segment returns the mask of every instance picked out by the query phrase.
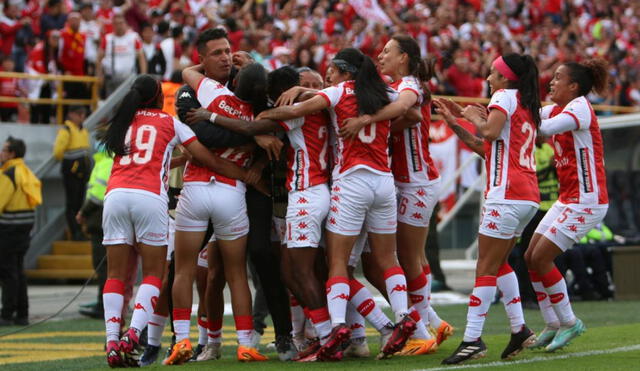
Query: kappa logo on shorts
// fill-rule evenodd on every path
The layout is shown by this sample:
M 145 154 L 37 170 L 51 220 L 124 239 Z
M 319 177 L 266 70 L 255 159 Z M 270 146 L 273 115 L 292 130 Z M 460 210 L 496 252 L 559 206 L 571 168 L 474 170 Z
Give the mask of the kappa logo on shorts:
M 475 295 L 471 295 L 470 297 L 469 306 L 474 307 L 480 306 L 482 302 L 480 298 L 476 297 Z
M 521 297 L 514 297 L 512 300 L 507 303 L 507 305 L 516 304 L 521 302 Z
M 343 293 L 340 293 L 340 294 L 333 297 L 332 300 L 338 299 L 342 299 L 347 301 L 349 300 L 349 296 Z
M 576 220 L 581 224 L 585 224 L 586 222 L 586 220 L 584 216 L 580 216 L 576 217 Z
M 308 240 L 307 236 L 304 234 L 300 234 L 297 239 L 299 241 L 304 241 Z
M 339 202 L 340 200 L 339 196 L 338 195 L 334 195 L 330 198 L 334 201 Z
M 586 208 L 582 211 L 585 213 L 589 215 L 593 215 L 593 212 L 591 208 Z
M 425 190 L 421 188 L 415 193 L 419 196 L 425 196 L 426 194 Z
M 334 186 L 332 189 L 332 191 L 336 192 L 340 192 L 340 187 L 338 186 Z
M 492 209 L 490 212 L 490 216 L 497 218 L 500 218 L 501 216 L 498 210 Z
M 142 310 L 146 312 L 146 310 L 142 304 L 140 303 L 136 303 L 134 307 L 134 310 Z
M 297 202 L 299 204 L 308 204 L 308 202 L 306 198 L 302 197 L 300 197 Z
M 557 235 L 557 229 L 556 227 L 552 227 L 551 229 L 550 227 L 550 233 L 554 235 Z
M 576 225 L 570 225 L 568 228 L 569 230 L 573 232 L 577 232 L 578 229 Z
M 301 222 L 298 224 L 298 228 L 300 229 L 304 229 L 308 227 L 308 226 L 305 222 Z
M 300 211 L 299 209 L 297 216 L 306 216 L 308 215 L 308 211 L 307 213 L 306 209 L 301 209 Z
M 410 216 L 415 219 L 422 220 L 423 218 L 422 214 L 417 212 L 414 213 Z
M 337 223 L 335 218 L 331 217 L 329 220 L 329 223 L 333 225 L 336 225 Z
M 110 323 L 108 322 L 115 323 L 120 323 L 121 321 L 121 319 L 117 317 L 113 316 L 115 317 L 112 317 L 106 320 L 105 322 Z
M 424 202 L 420 201 L 417 201 L 415 204 L 416 207 L 422 208 L 426 208 L 426 204 L 425 206 Z
M 493 222 L 489 222 L 487 225 L 487 228 L 493 230 L 498 230 L 498 228 L 497 224 Z
M 406 285 L 397 284 L 391 291 L 390 294 L 391 294 L 396 291 L 401 292 L 407 292 Z
M 537 300 L 539 302 L 543 301 L 547 298 L 547 294 L 543 292 L 536 292 Z
M 555 294 L 551 294 L 550 296 L 550 300 L 552 304 L 556 304 L 563 300 L 564 298 L 564 293 L 557 293 Z
M 330 211 L 336 213 L 338 212 L 338 208 L 335 206 L 331 206 L 330 209 Z

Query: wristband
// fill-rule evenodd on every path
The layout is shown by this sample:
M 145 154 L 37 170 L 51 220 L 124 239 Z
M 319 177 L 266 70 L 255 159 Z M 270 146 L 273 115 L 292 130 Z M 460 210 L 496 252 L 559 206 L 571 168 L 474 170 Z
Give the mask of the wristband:
M 209 119 L 209 120 L 211 123 L 215 123 L 215 120 L 218 114 L 214 113 L 212 113 Z

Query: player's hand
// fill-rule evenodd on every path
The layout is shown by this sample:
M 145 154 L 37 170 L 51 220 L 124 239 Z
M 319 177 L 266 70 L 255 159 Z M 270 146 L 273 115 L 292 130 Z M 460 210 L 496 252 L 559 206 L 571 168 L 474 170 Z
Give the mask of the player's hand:
M 440 99 L 435 99 L 433 102 L 435 109 L 435 110 L 438 114 L 442 115 L 446 123 L 450 126 L 456 124 L 457 124 L 455 116 L 452 114 L 450 110 L 448 105 L 446 104 L 444 99 L 438 98 Z
M 265 150 L 270 161 L 276 159 L 274 160 L 279 160 L 280 153 L 284 145 L 282 141 L 276 137 L 272 135 L 258 135 L 254 137 L 256 144 Z
M 462 112 L 463 117 L 472 122 L 486 121 L 488 116 L 487 111 L 485 107 L 479 104 L 476 104 L 465 107 Z
M 463 117 L 462 114 L 463 108 L 458 104 L 450 99 L 446 99 L 438 98 L 440 99 L 436 99 L 441 102 L 441 104 L 445 105 L 451 114 L 455 117 L 459 118 Z
M 338 135 L 343 138 L 352 139 L 356 137 L 360 131 L 367 125 L 371 124 L 371 116 L 367 115 L 363 115 L 355 118 L 349 118 L 344 121 L 342 127 L 338 131 Z
M 192 108 L 186 115 L 186 124 L 191 125 L 201 121 L 208 121 L 211 116 L 211 112 L 204 108 L 200 107 L 201 108 Z
M 81 211 L 78 211 L 78 212 L 75 217 L 77 223 L 82 225 L 85 224 L 86 220 L 84 216 Z
M 254 58 L 248 53 L 244 51 L 237 51 L 232 54 L 232 63 L 236 68 L 241 69 L 247 65 L 252 63 L 254 62 Z
M 276 106 L 279 106 L 292 105 L 296 100 L 301 93 L 302 92 L 302 88 L 296 86 L 289 89 L 283 93 L 279 96 L 275 103 Z

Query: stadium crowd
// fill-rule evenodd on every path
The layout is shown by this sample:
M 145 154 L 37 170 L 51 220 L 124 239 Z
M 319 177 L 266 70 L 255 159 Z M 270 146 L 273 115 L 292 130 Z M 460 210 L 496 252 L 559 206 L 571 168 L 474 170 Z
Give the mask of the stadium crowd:
M 245 50 L 270 70 L 289 63 L 297 67 L 307 66 L 324 74 L 328 61 L 344 46 L 355 46 L 371 57 L 376 57 L 394 32 L 410 33 L 419 43 L 422 55 L 437 58 L 436 73 L 431 83 L 433 93 L 485 98 L 488 92 L 484 78 L 497 54 L 510 52 L 529 53 L 534 57 L 540 70 L 541 97 L 546 97 L 552 72 L 561 62 L 602 56 L 610 62 L 611 85 L 606 97 L 590 96 L 591 101 L 626 106 L 640 104 L 640 47 L 638 43 L 640 4 L 634 1 L 577 0 L 564 2 L 557 0 L 535 1 L 513 0 L 474 1 L 452 0 L 441 1 L 413 0 L 369 2 L 363 1 L 296 1 L 128 0 L 104 0 L 93 2 L 53 0 L 5 0 L 0 19 L 2 70 L 44 74 L 59 74 L 108 76 L 102 94 L 108 94 L 132 71 L 160 74 L 168 81 L 174 71 L 198 62 L 194 45 L 197 34 L 208 27 L 223 26 L 229 32 L 232 51 Z M 48 98 L 55 94 L 50 84 L 39 81 L 25 82 L 3 77 L 0 82 L 0 95 Z M 15 120 L 19 109 L 21 122 L 50 122 L 50 107 L 42 105 L 25 106 L 14 103 L 0 103 L 3 122 Z M 88 90 L 77 84 L 66 84 L 66 98 L 87 97 Z

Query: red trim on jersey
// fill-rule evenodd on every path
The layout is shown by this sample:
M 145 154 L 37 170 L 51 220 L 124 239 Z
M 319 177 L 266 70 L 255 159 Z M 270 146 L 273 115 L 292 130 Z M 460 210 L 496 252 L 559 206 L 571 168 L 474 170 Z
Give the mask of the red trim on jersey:
M 509 117 L 509 115 L 507 111 L 503 108 L 500 106 L 496 105 L 492 105 L 487 108 L 489 109 L 497 109 L 504 113 L 507 118 Z
M 401 89 L 403 90 L 398 93 L 400 93 L 404 91 L 410 91 L 414 93 L 418 98 L 419 99 L 421 95 L 420 94 L 419 92 L 414 89 L 410 88 L 403 88 L 405 89 Z M 416 100 L 416 104 L 418 103 Z
M 331 102 L 328 96 L 325 94 L 321 92 L 318 92 L 316 95 L 323 97 L 327 103 L 327 104 L 330 108 L 331 105 Z
M 574 130 L 579 130 L 580 128 L 579 121 L 577 117 L 573 113 L 566 111 L 564 111 L 560 113 L 563 113 L 569 115 L 573 118 L 576 124 L 576 129 Z
M 198 82 L 197 87 L 195 90 L 196 95 L 197 97 L 197 95 L 202 83 L 208 78 L 204 77 Z
M 197 136 L 194 136 L 182 143 L 182 145 L 186 147 L 187 146 L 191 143 L 195 141 L 196 139 L 197 141 Z
M 278 124 L 283 128 L 284 128 L 285 131 L 290 131 L 290 128 L 282 121 L 277 121 Z

